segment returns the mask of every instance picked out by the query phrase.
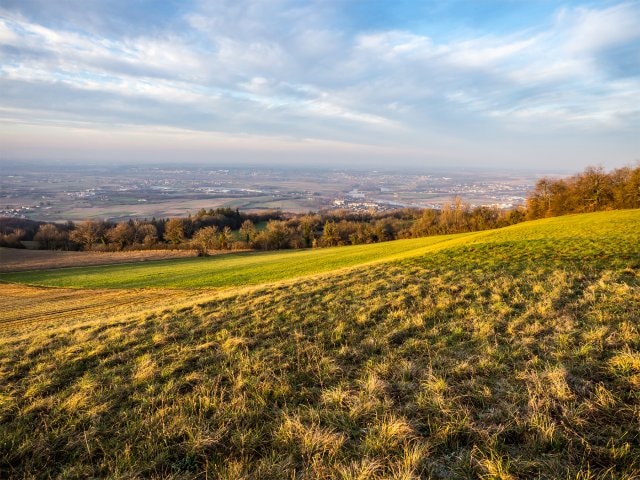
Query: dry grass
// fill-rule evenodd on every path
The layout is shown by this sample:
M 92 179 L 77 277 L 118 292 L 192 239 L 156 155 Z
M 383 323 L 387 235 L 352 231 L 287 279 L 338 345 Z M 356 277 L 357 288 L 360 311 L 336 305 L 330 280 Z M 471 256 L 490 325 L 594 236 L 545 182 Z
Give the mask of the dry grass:
M 617 247 L 625 254 L 603 254 L 609 241 L 572 253 L 568 240 L 533 243 L 525 256 L 519 242 L 466 246 L 425 257 L 365 267 L 338 274 L 221 295 L 194 298 L 183 304 L 166 291 L 168 305 L 118 316 L 100 309 L 70 322 L 43 319 L 38 329 L 8 326 L 0 332 L 0 478 L 60 477 L 282 479 L 470 478 L 631 479 L 640 477 L 640 245 L 616 234 Z M 144 296 L 152 291 L 130 292 Z
M 95 320 L 96 318 L 111 319 L 152 312 L 169 308 L 176 308 L 182 305 L 189 306 L 196 302 L 217 297 L 213 292 L 199 291 L 138 289 L 126 290 L 62 289 L 0 283 L 0 332 L 5 329 L 32 329 L 36 327 L 55 329 L 62 325 L 67 326 L 83 320 Z

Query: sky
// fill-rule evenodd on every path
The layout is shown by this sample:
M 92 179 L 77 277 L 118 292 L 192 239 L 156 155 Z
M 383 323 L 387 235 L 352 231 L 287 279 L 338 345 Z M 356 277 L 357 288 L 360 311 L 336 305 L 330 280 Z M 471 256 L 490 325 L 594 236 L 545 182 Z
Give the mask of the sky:
M 592 164 L 610 168 L 635 164 L 640 158 L 640 1 L 459 0 L 229 0 L 163 0 L 0 0 L 0 161 L 115 163 L 205 162 L 213 164 L 246 164 L 347 167 L 386 166 L 576 170 Z

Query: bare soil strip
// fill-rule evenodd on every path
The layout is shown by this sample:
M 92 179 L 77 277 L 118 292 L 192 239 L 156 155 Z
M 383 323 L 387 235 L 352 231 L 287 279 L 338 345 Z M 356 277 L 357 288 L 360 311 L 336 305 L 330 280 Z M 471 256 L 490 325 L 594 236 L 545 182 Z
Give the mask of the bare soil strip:
M 152 250 L 121 252 L 83 252 L 61 251 L 35 250 L 0 248 L 0 272 L 11 272 L 57 268 L 85 266 L 150 261 L 189 257 L 195 256 L 196 252 L 192 250 Z

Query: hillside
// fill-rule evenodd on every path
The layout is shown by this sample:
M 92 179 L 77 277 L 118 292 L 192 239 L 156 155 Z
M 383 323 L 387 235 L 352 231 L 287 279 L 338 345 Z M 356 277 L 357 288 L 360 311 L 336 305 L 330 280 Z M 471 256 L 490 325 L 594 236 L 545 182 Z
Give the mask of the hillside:
M 597 253 L 626 259 L 631 252 L 627 251 L 640 234 L 637 227 L 640 217 L 638 209 L 551 218 L 516 225 L 501 229 L 478 232 L 436 236 L 365 245 L 297 251 L 255 252 L 200 258 L 175 259 L 148 263 L 70 268 L 11 273 L 0 273 L 0 280 L 46 286 L 85 288 L 205 288 L 256 285 L 385 261 L 398 260 L 466 247 L 479 252 L 489 248 L 512 252 L 525 260 L 529 252 L 549 251 L 569 261 L 580 260 L 584 255 L 597 257 Z M 469 260 L 487 262 L 491 259 L 478 254 Z
M 275 478 L 636 478 L 640 471 L 640 209 L 571 216 L 527 222 L 500 230 L 353 247 L 179 260 L 122 266 L 89 267 L 3 274 L 1 280 L 44 286 L 1 285 L 0 362 L 0 477 Z

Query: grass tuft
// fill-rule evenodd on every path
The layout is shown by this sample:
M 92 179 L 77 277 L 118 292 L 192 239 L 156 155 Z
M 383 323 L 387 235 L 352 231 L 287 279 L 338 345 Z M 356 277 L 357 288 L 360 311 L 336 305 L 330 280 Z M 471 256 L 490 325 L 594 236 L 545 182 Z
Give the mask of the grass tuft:
M 125 478 L 332 479 L 495 478 L 631 479 L 640 477 L 640 211 L 625 211 L 547 219 L 475 235 L 318 251 L 234 256 L 233 260 L 181 261 L 166 264 L 168 275 L 155 276 L 149 265 L 43 273 L 40 277 L 25 273 L 11 280 L 79 287 L 73 289 L 2 284 L 0 292 L 0 478 Z M 144 272 L 152 288 L 140 288 Z M 213 285 L 226 290 L 195 290 Z M 254 287 L 242 283 L 251 276 Z

